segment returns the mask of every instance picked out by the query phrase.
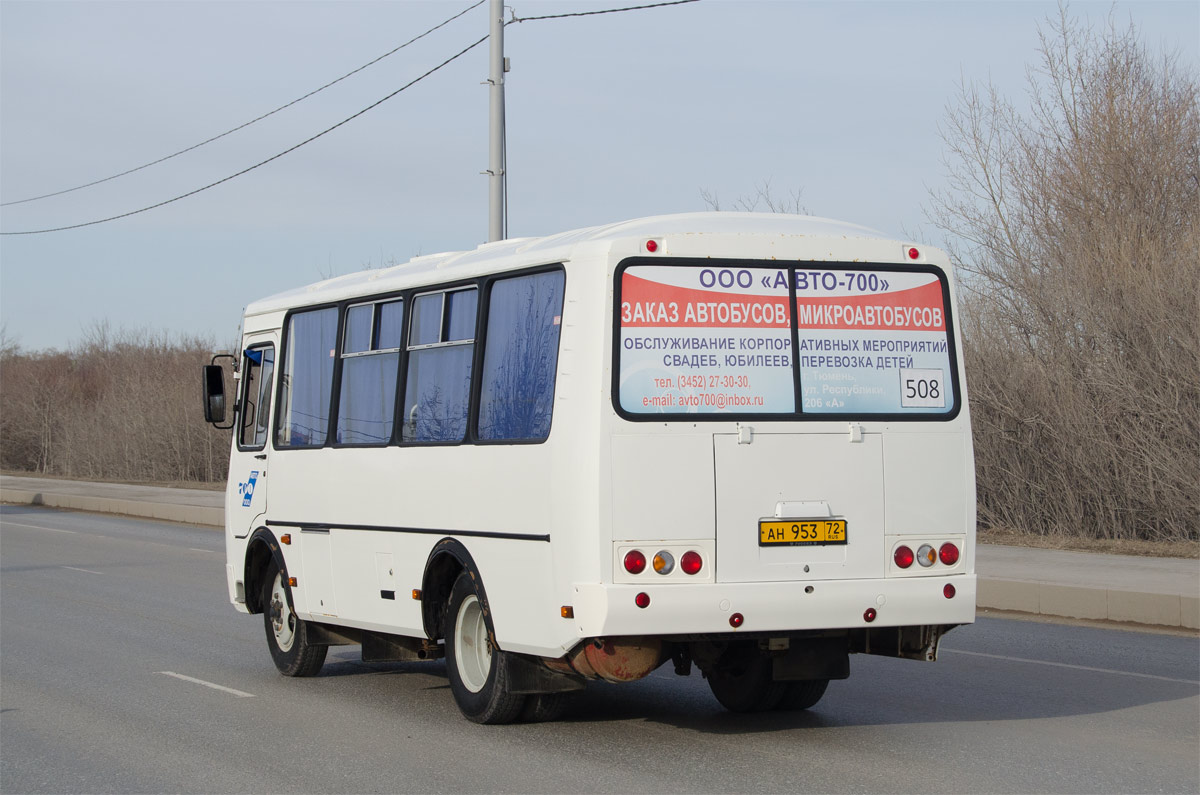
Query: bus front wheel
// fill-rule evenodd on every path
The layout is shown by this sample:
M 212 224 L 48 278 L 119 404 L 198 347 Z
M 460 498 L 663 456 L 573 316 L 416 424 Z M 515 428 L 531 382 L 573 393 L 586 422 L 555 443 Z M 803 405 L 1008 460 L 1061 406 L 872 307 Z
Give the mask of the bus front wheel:
M 270 564 L 265 578 L 262 601 L 265 629 L 269 649 L 275 665 L 282 674 L 296 677 L 315 676 L 323 666 L 329 646 L 309 644 L 307 636 L 307 623 L 293 613 L 288 583 L 274 562 Z
M 494 647 L 488 621 L 486 599 L 472 572 L 464 571 L 459 576 L 452 589 L 448 606 L 445 650 L 450 687 L 459 709 L 469 721 L 484 724 L 500 724 L 513 722 L 522 712 L 527 697 L 509 691 L 509 657 L 507 653 Z

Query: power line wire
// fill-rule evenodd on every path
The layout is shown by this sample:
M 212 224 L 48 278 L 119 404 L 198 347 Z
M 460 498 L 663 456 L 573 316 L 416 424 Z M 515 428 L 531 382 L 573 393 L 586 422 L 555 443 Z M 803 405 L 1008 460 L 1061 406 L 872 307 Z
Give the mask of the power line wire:
M 30 198 L 0 203 L 0 207 L 26 203 L 61 195 L 97 185 L 125 176 L 164 162 L 218 140 L 252 125 L 294 105 L 362 71 L 427 36 L 483 4 L 487 0 L 478 0 L 477 2 L 433 27 L 348 73 L 300 97 L 242 124 L 201 142 L 155 160 L 111 176 L 74 187 Z
M 31 235 L 71 230 L 113 221 L 152 210 L 192 196 L 232 180 L 284 156 L 333 131 L 390 99 L 441 69 L 489 39 L 485 36 L 470 45 L 400 88 L 338 123 L 271 157 L 226 177 L 170 199 L 132 211 L 92 221 L 59 227 L 15 232 L 0 232 L 0 236 Z M 230 134 L 310 96 L 373 64 L 456 19 L 484 2 L 479 0 L 475 4 L 411 40 L 348 74 L 290 103 L 218 136 L 159 160 L 102 180 L 44 196 L 0 205 L 17 204 L 69 192 L 113 179 L 156 164 Z M 513 17 L 506 25 L 518 22 L 590 16 L 695 3 L 700 0 L 669 0 L 664 2 L 628 7 L 521 18 Z M 507 237 L 507 211 L 505 221 Z
M 15 232 L 0 232 L 0 235 L 30 235 L 71 230 L 116 220 L 149 211 L 197 194 L 239 177 L 290 153 L 346 124 L 390 99 L 451 63 L 489 39 L 486 35 L 403 86 L 349 117 L 297 144 L 269 158 L 229 176 L 175 197 L 143 208 L 88 222 L 53 228 Z
M 597 15 L 655 8 L 693 3 L 700 0 L 671 0 L 652 4 L 592 11 L 577 12 L 527 17 L 514 17 L 508 24 L 520 22 L 590 16 Z

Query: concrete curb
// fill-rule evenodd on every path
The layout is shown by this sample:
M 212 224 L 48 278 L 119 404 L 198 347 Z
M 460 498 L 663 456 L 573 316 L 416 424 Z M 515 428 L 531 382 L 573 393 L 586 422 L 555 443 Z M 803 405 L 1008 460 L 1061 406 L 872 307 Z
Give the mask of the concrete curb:
M 1200 629 L 1200 597 L 1163 593 L 1152 593 L 1021 580 L 979 577 L 977 584 L 977 607 L 1061 617 L 1128 622 L 1161 626 Z
M 3 502 L 21 504 L 40 505 L 92 512 L 124 515 L 136 517 L 223 528 L 224 524 L 224 508 L 192 506 L 50 492 L 5 488 L 3 492 Z

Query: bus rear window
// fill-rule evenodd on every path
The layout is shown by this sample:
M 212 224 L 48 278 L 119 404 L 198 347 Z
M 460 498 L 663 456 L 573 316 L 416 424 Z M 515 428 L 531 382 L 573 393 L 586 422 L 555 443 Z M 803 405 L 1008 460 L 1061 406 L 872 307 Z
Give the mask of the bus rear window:
M 746 263 L 721 267 L 678 264 L 629 265 L 619 272 L 616 397 L 619 410 L 634 420 L 673 415 L 720 417 L 745 415 L 874 417 L 953 416 L 958 410 L 945 279 L 935 270 L 830 263 L 821 267 L 778 268 Z

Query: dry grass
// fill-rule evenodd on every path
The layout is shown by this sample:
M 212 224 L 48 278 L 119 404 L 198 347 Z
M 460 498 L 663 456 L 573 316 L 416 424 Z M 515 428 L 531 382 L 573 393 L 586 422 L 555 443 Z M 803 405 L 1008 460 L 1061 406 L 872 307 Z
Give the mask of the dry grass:
M 989 529 L 978 533 L 978 543 L 1045 549 L 1080 551 L 1131 556 L 1200 559 L 1200 542 L 1192 541 L 1150 541 L 1135 539 L 1097 539 L 1084 536 L 1042 536 L 1002 529 Z

